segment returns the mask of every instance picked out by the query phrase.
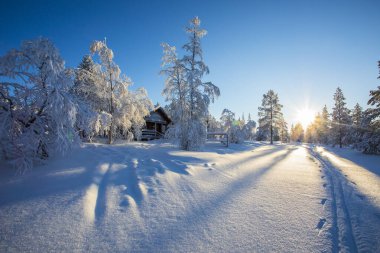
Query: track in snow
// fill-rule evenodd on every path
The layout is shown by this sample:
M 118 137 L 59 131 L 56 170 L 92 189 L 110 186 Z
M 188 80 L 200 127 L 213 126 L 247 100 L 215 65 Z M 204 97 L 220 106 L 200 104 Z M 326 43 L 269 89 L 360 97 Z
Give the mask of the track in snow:
M 317 160 L 326 176 L 326 182 L 323 186 L 328 189 L 331 200 L 331 227 L 333 247 L 333 252 L 378 252 L 380 248 L 378 237 L 380 235 L 379 231 L 380 221 L 376 217 L 379 212 L 379 207 L 366 201 L 364 195 L 361 194 L 355 182 L 348 179 L 348 175 L 343 170 L 343 168 L 350 169 L 350 166 L 359 166 L 343 159 L 321 148 L 309 147 L 310 154 Z M 378 189 L 377 194 L 380 194 L 380 189 L 376 183 L 371 186 Z

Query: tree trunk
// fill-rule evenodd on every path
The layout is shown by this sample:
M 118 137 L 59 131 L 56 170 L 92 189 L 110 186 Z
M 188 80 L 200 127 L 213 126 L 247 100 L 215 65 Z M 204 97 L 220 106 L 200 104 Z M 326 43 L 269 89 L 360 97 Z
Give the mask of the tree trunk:
M 270 144 L 273 144 L 273 107 L 271 103 L 271 114 L 270 129 Z
M 108 144 L 112 144 L 112 140 L 113 142 L 112 137 L 112 131 L 113 123 L 111 122 L 110 128 L 108 136 Z
M 112 144 L 113 139 L 112 141 L 113 124 L 113 110 L 114 112 L 113 103 L 113 89 L 112 78 L 112 74 L 111 72 L 109 73 L 110 79 L 110 89 L 111 93 L 110 100 L 110 109 L 111 119 L 111 123 L 109 133 L 108 140 L 108 144 Z M 110 67 L 110 62 L 109 64 L 109 69 Z

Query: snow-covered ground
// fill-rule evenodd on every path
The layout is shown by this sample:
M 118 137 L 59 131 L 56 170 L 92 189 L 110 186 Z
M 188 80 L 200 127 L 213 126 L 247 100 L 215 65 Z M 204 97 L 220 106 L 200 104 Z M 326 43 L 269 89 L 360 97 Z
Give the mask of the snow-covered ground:
M 180 151 L 171 144 L 162 142 L 149 142 L 113 145 L 87 144 L 73 151 L 68 158 L 55 159 L 22 176 L 12 176 L 7 168 L 1 168 L 0 187 L 0 252 L 17 252 L 21 251 L 42 252 L 85 252 L 263 252 L 380 252 L 380 157 L 364 155 L 354 151 L 333 149 L 303 145 L 268 145 L 260 143 L 247 143 L 243 145 L 232 145 L 228 148 L 216 143 L 208 143 L 202 152 L 190 152 Z

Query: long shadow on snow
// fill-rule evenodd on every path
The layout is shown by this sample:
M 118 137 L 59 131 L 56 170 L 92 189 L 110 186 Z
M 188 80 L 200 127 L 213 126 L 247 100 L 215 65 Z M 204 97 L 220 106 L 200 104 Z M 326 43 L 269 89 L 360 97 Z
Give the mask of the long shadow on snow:
M 293 146 L 289 147 L 290 146 L 286 147 L 283 145 L 278 145 L 270 146 L 272 145 L 267 145 L 268 149 L 257 151 L 253 150 L 251 151 L 254 151 L 253 154 L 243 159 L 239 159 L 239 161 L 238 162 L 232 161 L 232 165 L 235 167 L 237 167 L 240 165 L 245 163 L 249 160 L 255 159 L 266 156 L 285 149 L 293 151 L 293 150 L 297 149 L 297 148 Z
M 256 149 L 256 148 L 264 146 L 269 144 L 270 143 L 264 142 L 245 142 L 241 144 L 235 144 L 231 143 L 228 148 L 222 144 L 218 142 L 208 142 L 201 151 L 206 152 L 215 152 L 218 154 L 233 154 Z M 270 145 L 274 147 L 277 146 L 282 146 L 284 145 L 280 144 L 275 143 L 275 144 Z
M 85 147 L 82 149 L 89 153 L 81 152 L 86 154 L 86 156 L 78 159 L 72 159 L 62 158 L 50 162 L 25 175 L 19 176 L 13 176 L 6 181 L 0 184 L 0 207 L 22 201 L 31 200 L 37 198 L 54 195 L 70 191 L 70 192 L 77 191 L 80 196 L 80 191 L 88 187 L 91 183 L 94 170 L 89 168 L 95 168 L 101 164 L 98 160 L 90 159 L 97 154 L 93 152 L 92 153 L 93 147 Z M 73 153 L 74 156 L 75 149 Z
M 0 207 L 24 201 L 51 196 L 68 192 L 77 192 L 74 201 L 81 198 L 84 192 L 91 184 L 96 183 L 98 187 L 96 210 L 95 213 L 100 216 L 104 214 L 106 198 L 106 190 L 108 185 L 123 185 L 127 187 L 125 193 L 133 198 L 137 203 L 141 201 L 143 196 L 139 183 L 141 181 L 149 183 L 154 176 L 158 173 L 162 174 L 168 171 L 183 175 L 188 175 L 186 162 L 202 163 L 202 160 L 196 158 L 168 155 L 165 150 L 161 154 L 151 153 L 143 147 L 135 152 L 145 152 L 146 156 L 137 160 L 137 165 L 136 169 L 132 159 L 125 159 L 126 155 L 133 157 L 133 152 L 127 147 L 119 146 L 87 146 L 82 148 L 80 155 L 84 155 L 84 157 L 76 157 L 75 150 L 70 155 L 70 159 L 64 158 L 53 160 L 31 172 L 22 176 L 15 176 L 7 180 L 3 180 L 0 184 Z M 108 171 L 103 175 L 99 175 L 98 168 L 105 164 L 109 166 Z M 113 171 L 112 166 L 121 164 L 127 167 Z M 140 163 L 148 163 L 146 170 L 139 170 Z M 98 182 L 94 182 L 95 177 L 99 177 Z
M 222 209 L 225 204 L 231 202 L 235 195 L 238 195 L 247 189 L 252 187 L 259 182 L 260 178 L 272 169 L 277 164 L 288 157 L 296 148 L 287 149 L 286 154 L 279 155 L 273 158 L 271 163 L 264 167 L 249 173 L 239 180 L 235 181 L 227 186 L 224 190 L 213 199 L 202 203 L 190 210 L 186 213 L 185 217 L 181 217 L 182 221 L 176 222 L 164 228 L 164 230 L 159 231 L 149 237 L 149 247 L 154 247 L 153 251 L 161 251 L 157 249 L 157 245 L 162 245 L 162 247 L 167 247 L 166 241 L 163 246 L 163 239 L 170 237 L 170 242 L 180 244 L 180 240 L 184 238 L 182 232 L 176 230 L 186 228 L 186 231 L 192 231 L 191 227 L 195 227 L 201 223 L 206 223 L 216 211 Z M 276 153 L 281 151 L 277 151 Z
M 140 183 L 144 183 L 148 188 L 153 186 L 153 180 L 157 180 L 156 177 L 157 174 L 163 174 L 168 171 L 182 175 L 189 175 L 187 163 L 197 163 L 202 164 L 203 160 L 193 157 L 175 156 L 165 153 L 165 155 L 146 155 L 139 159 L 137 158 L 128 158 L 122 162 L 125 166 L 125 168 L 120 169 L 111 175 L 111 184 L 118 186 L 123 186 L 127 188 L 122 192 L 133 199 L 138 206 L 141 202 L 143 200 L 144 196 Z M 128 198 L 126 198 L 119 204 L 122 206 L 127 206 L 130 204 Z M 141 166 L 143 169 L 139 170 Z

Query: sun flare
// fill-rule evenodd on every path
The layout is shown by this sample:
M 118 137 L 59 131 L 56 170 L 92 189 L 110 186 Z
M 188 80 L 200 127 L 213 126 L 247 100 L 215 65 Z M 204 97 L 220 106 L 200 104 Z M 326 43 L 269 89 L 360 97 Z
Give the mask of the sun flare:
M 303 127 L 305 131 L 307 127 L 314 119 L 315 117 L 315 111 L 309 108 L 302 108 L 304 109 L 297 110 L 297 114 L 296 121 L 300 123 L 301 123 L 302 127 Z

